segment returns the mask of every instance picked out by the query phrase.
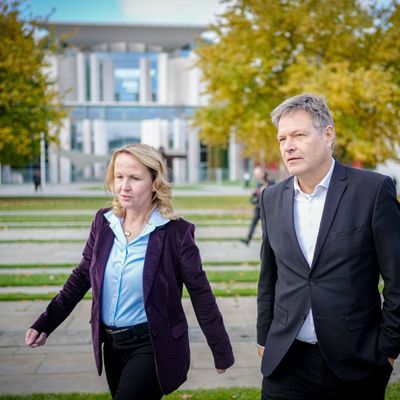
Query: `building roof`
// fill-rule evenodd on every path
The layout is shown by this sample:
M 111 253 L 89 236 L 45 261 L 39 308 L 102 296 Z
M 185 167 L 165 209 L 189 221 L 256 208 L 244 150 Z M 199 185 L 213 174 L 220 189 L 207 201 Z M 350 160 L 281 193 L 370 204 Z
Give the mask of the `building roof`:
M 132 46 L 136 44 L 143 44 L 147 50 L 155 49 L 167 51 L 172 51 L 183 47 L 193 42 L 202 32 L 206 31 L 206 25 L 190 25 L 186 26 L 178 25 L 144 25 L 93 23 L 45 22 L 40 25 L 45 29 L 53 31 L 57 38 L 66 36 L 65 42 L 74 46 L 82 50 L 90 50 L 103 48 L 115 44 L 125 44 Z

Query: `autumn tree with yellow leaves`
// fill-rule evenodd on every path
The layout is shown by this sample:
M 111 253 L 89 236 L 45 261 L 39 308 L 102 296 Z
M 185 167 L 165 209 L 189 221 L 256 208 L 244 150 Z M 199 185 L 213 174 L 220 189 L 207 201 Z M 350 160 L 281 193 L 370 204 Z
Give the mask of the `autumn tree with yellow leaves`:
M 362 2 L 351 0 L 239 0 L 229 1 L 227 10 L 210 29 L 214 39 L 210 42 L 200 43 L 197 49 L 198 65 L 201 69 L 209 102 L 207 106 L 198 110 L 194 117 L 194 124 L 199 127 L 203 141 L 209 145 L 226 146 L 231 135 L 244 145 L 245 154 L 263 162 L 269 162 L 279 159 L 275 128 L 270 124 L 270 112 L 287 97 L 306 92 L 313 93 L 324 97 L 332 111 L 337 131 L 336 157 L 345 162 L 359 161 L 370 167 L 389 158 L 396 158 L 396 147 L 399 143 L 400 69 L 400 16 L 398 2 Z
M 40 133 L 44 132 L 47 143 L 57 140 L 57 127 L 60 127 L 62 119 L 65 115 L 58 100 L 58 95 L 53 82 L 48 72 L 48 55 L 56 51 L 55 44 L 50 35 L 39 35 L 40 26 L 40 20 L 32 17 L 27 21 L 22 19 L 20 13 L 20 1 L 0 0 L 0 163 L 15 166 L 23 166 L 36 161 L 40 153 Z

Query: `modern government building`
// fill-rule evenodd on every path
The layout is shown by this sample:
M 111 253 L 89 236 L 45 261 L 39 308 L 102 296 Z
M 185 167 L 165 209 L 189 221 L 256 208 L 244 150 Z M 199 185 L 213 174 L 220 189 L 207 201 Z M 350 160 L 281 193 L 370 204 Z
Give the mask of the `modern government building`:
M 66 183 L 76 181 L 102 180 L 109 157 L 113 149 L 129 143 L 148 143 L 163 153 L 168 166 L 170 177 L 175 183 L 198 182 L 210 177 L 207 159 L 207 149 L 199 140 L 198 130 L 190 125 L 190 118 L 197 108 L 206 103 L 206 97 L 202 93 L 201 72 L 195 65 L 196 57 L 193 51 L 197 38 L 206 30 L 205 26 L 166 26 L 60 23 L 46 23 L 45 27 L 52 30 L 58 38 L 65 42 L 65 52 L 61 55 L 51 57 L 51 70 L 69 116 L 64 121 L 58 146 L 52 145 L 48 148 L 48 180 L 53 183 Z M 219 171 L 219 177 L 234 180 L 243 178 L 244 166 L 240 146 L 231 139 L 226 155 L 226 168 Z

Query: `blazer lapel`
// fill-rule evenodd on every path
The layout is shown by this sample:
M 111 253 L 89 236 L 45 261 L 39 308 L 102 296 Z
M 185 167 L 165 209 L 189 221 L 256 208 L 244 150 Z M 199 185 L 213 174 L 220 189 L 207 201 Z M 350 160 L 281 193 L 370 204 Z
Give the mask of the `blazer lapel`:
M 146 303 L 150 290 L 152 286 L 159 263 L 160 256 L 162 251 L 165 238 L 166 232 L 165 228 L 160 228 L 153 231 L 150 235 L 148 245 L 146 253 L 145 258 L 143 273 L 143 281 L 144 303 Z
M 347 185 L 347 180 L 345 167 L 336 161 L 330 184 L 328 190 L 326 198 L 318 235 L 312 265 L 312 269 L 317 261 L 321 250 L 329 232 L 342 197 Z
M 99 230 L 98 235 L 98 242 L 96 245 L 95 257 L 96 267 L 99 287 L 101 287 L 103 280 L 106 264 L 108 260 L 114 241 L 115 237 L 113 232 L 109 225 L 108 221 L 104 221 Z
M 294 220 L 294 191 L 293 178 L 288 181 L 285 189 L 283 193 L 283 203 L 282 201 L 283 219 L 282 217 L 283 224 L 281 225 L 288 227 L 287 232 L 289 236 L 292 243 L 292 248 L 299 259 L 301 263 L 305 268 L 305 272 L 309 273 L 310 268 L 306 259 L 302 251 L 296 235 Z

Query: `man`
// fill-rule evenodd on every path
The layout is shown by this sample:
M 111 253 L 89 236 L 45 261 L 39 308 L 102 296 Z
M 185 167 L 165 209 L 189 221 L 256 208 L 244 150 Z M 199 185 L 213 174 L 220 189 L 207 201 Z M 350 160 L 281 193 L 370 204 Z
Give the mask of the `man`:
M 241 242 L 248 246 L 251 241 L 259 220 L 260 220 L 260 213 L 259 202 L 261 194 L 265 187 L 269 185 L 267 174 L 264 169 L 264 168 L 260 166 L 256 166 L 253 171 L 253 175 L 256 181 L 256 185 L 251 195 L 250 201 L 254 205 L 253 216 L 250 225 L 248 233 L 246 239 L 240 239 Z
M 335 136 L 335 130 L 330 112 L 323 100 L 311 95 L 304 94 L 287 99 L 272 112 L 272 121 L 278 130 L 278 138 L 282 159 L 291 177 L 264 190 L 260 201 L 261 217 L 263 228 L 262 260 L 258 289 L 258 309 L 257 334 L 263 374 L 262 399 L 312 400 L 383 399 L 394 361 L 400 352 L 400 208 L 392 180 L 380 174 L 346 167 L 332 158 Z M 378 286 L 381 275 L 384 283 L 382 307 Z

